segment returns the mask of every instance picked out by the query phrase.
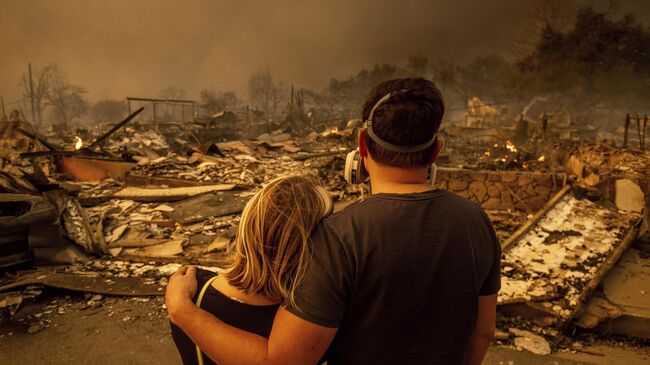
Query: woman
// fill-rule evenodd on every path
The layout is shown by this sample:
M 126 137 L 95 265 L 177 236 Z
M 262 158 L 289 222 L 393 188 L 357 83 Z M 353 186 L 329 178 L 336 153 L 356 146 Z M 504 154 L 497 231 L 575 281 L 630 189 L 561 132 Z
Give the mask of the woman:
M 203 309 L 214 314 L 228 324 L 268 338 L 276 312 L 280 304 L 294 304 L 294 292 L 304 275 L 307 263 L 310 258 L 309 236 L 320 220 L 330 213 L 333 205 L 330 197 L 326 190 L 309 178 L 301 176 L 291 176 L 274 179 L 253 196 L 243 211 L 234 245 L 228 254 L 229 263 L 221 275 L 205 270 L 197 270 L 198 291 L 193 301 Z M 213 364 L 180 328 L 171 323 L 173 337 L 184 364 Z

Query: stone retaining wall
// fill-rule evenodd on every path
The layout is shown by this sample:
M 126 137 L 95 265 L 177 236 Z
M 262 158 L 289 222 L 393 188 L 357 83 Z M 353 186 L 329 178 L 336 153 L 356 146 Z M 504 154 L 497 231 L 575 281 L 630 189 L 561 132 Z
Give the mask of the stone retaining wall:
M 438 168 L 436 187 L 448 190 L 478 203 L 485 209 L 492 210 L 500 210 L 515 209 L 527 211 L 537 211 L 551 198 L 553 194 L 561 189 L 565 176 L 561 174 L 530 172 L 495 171 L 480 171 L 446 168 Z

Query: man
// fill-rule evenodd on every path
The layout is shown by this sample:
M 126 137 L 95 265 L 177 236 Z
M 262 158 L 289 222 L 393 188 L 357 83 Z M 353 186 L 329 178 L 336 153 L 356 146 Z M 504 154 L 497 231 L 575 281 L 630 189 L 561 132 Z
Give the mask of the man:
M 206 354 L 220 364 L 315 364 L 325 355 L 329 364 L 480 364 L 494 332 L 497 293 L 500 287 L 500 246 L 487 216 L 476 204 L 445 191 L 433 189 L 427 179 L 442 144 L 436 137 L 444 111 L 440 93 L 430 81 L 419 78 L 387 81 L 376 87 L 363 106 L 363 117 L 366 122 L 358 137 L 359 151 L 369 175 L 372 195 L 367 199 L 325 219 L 312 236 L 313 255 L 309 272 L 296 295 L 296 306 L 281 308 L 277 314 L 269 340 L 231 327 L 196 307 L 190 300 L 197 289 L 192 268 L 183 268 L 170 279 L 166 300 L 171 321 L 181 327 Z

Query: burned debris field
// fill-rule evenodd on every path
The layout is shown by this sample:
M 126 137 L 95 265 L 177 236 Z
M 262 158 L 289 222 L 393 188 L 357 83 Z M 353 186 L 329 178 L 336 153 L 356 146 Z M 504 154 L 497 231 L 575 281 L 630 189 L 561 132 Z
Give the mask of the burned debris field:
M 0 351 L 0 364 L 43 363 L 181 363 L 171 338 L 164 295 L 171 274 L 186 264 L 221 273 L 232 253 L 244 207 L 257 192 L 277 177 L 297 174 L 311 177 L 327 189 L 336 215 L 372 195 L 369 184 L 351 185 L 345 179 L 346 155 L 357 148 L 359 130 L 365 128 L 361 113 L 368 90 L 385 80 L 420 76 L 434 82 L 442 93 L 446 110 L 437 136 L 442 143 L 433 186 L 468 199 L 484 210 L 501 244 L 501 287 L 497 299 L 497 329 L 484 364 L 642 364 L 650 362 L 650 149 L 646 146 L 650 109 L 650 8 L 633 1 L 578 1 L 532 0 L 512 3 L 502 10 L 511 12 L 501 31 L 478 35 L 482 23 L 474 20 L 471 55 L 435 32 L 457 32 L 449 23 L 411 14 L 434 39 L 404 27 L 404 44 L 384 36 L 382 47 L 396 50 L 342 63 L 337 57 L 315 62 L 294 33 L 295 59 L 317 63 L 318 70 L 299 64 L 280 43 L 284 32 L 268 30 L 277 50 L 259 42 L 258 62 L 233 60 L 227 52 L 202 54 L 163 36 L 145 47 L 149 51 L 179 47 L 190 57 L 202 57 L 216 67 L 185 61 L 177 75 L 171 62 L 149 67 L 143 60 L 115 58 L 115 69 L 97 61 L 111 75 L 127 69 L 127 77 L 107 77 L 46 48 L 40 53 L 23 50 L 35 46 L 31 34 L 0 62 Z M 324 43 L 327 26 L 314 20 L 314 44 Z M 157 4 L 152 10 L 167 20 L 175 6 Z M 287 20 L 271 13 L 264 24 L 274 30 Z M 181 12 L 190 19 L 206 20 L 196 14 L 199 1 Z M 391 6 L 372 13 L 388 23 Z M 179 36 L 191 38 L 207 29 L 203 25 Z M 0 15 L 0 21 L 18 28 L 19 21 Z M 79 25 L 75 19 L 50 14 L 58 21 Z M 462 11 L 474 7 L 465 1 L 450 7 Z M 101 57 L 94 45 L 86 62 Z M 125 34 L 142 32 L 141 26 L 126 27 Z M 442 42 L 439 49 L 451 55 L 441 58 L 433 43 Z M 251 18 L 245 5 L 230 5 Z M 194 46 L 208 48 L 206 34 Z M 264 27 L 251 25 L 251 32 L 264 33 Z M 233 40 L 222 40 L 224 48 L 236 46 Z M 484 8 L 495 19 L 504 15 Z M 356 24 L 353 16 L 339 20 Z M 116 39 L 105 39 L 108 50 Z M 148 17 L 143 23 L 159 26 Z M 16 14 L 27 11 L 17 4 Z M 239 34 L 241 44 L 251 41 Z M 323 17 L 334 15 L 320 8 Z M 41 4 L 55 14 L 57 9 Z

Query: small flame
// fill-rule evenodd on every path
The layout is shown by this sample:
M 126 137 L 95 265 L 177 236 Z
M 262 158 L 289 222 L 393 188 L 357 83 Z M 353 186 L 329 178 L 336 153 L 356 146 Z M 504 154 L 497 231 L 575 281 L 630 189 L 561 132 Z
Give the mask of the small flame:
M 330 135 L 337 134 L 339 133 L 339 131 L 338 127 L 330 127 L 332 128 L 328 128 L 320 134 L 325 137 L 326 137 Z
M 484 155 L 489 157 L 490 155 L 491 157 L 491 152 L 490 151 L 486 151 L 485 150 Z
M 82 148 L 83 147 L 83 143 L 82 139 L 78 136 L 76 136 L 74 137 L 75 145 L 75 150 L 78 150 Z
M 517 152 L 517 148 L 515 146 L 510 140 L 506 141 L 506 145 L 505 145 L 507 149 L 511 152 Z
M 543 155 L 537 159 L 537 161 L 544 162 L 545 160 L 545 156 Z
M 498 144 L 494 144 L 494 148 L 498 148 L 500 146 Z

